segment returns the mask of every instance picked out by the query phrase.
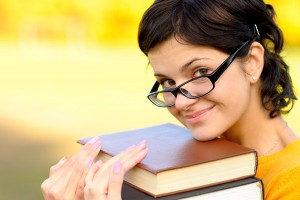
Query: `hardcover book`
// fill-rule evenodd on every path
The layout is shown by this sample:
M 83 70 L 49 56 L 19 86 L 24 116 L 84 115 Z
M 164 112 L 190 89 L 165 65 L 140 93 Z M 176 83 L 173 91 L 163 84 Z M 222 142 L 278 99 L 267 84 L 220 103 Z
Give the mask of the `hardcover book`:
M 99 136 L 102 143 L 102 148 L 98 158 L 104 161 L 126 149 L 130 146 L 134 145 L 143 140 L 147 140 L 148 154 L 145 159 L 126 174 L 124 180 L 128 184 L 154 197 L 159 197 L 188 191 L 251 177 L 255 175 L 257 167 L 257 155 L 255 151 L 238 144 L 220 138 L 205 142 L 197 141 L 186 128 L 168 123 L 144 128 L 107 134 Z M 79 143 L 84 144 L 89 141 L 91 137 L 79 139 Z
M 231 182 L 226 183 L 204 188 L 202 188 L 186 192 L 180 193 L 156 198 L 138 190 L 125 183 L 123 184 L 122 191 L 122 200 L 179 200 L 177 199 L 184 200 L 242 200 L 240 199 L 247 200 L 264 200 L 264 191 L 263 185 L 261 180 L 254 177 L 250 177 L 252 178 L 248 178 Z

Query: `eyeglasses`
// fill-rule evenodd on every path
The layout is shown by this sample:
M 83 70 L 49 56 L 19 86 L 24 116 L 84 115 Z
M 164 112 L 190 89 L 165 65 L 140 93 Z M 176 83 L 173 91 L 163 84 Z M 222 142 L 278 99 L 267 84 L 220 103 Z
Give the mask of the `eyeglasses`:
M 215 83 L 223 73 L 227 69 L 243 48 L 249 44 L 251 40 L 248 40 L 224 61 L 213 73 L 206 75 L 195 77 L 185 82 L 174 88 L 164 89 L 166 90 L 160 90 L 162 87 L 160 83 L 156 81 L 147 97 L 154 104 L 159 107 L 170 107 L 175 105 L 176 98 L 178 93 L 179 92 L 186 97 L 190 99 L 194 99 L 199 98 L 207 94 L 212 91 L 215 87 Z

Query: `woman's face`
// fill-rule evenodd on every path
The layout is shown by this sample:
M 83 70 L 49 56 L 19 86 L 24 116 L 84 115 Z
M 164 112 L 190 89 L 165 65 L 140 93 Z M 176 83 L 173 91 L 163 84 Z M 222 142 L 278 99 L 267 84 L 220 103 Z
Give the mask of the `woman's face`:
M 251 96 L 249 79 L 243 70 L 241 61 L 237 57 L 233 62 L 216 82 L 214 90 L 202 97 L 195 99 L 190 99 L 178 93 L 174 106 L 168 108 L 171 114 L 190 130 L 195 138 L 202 141 L 210 140 L 220 135 L 240 121 L 245 114 L 250 103 Z M 176 86 L 194 77 L 212 73 L 229 55 L 211 47 L 182 44 L 177 41 L 172 36 L 172 38 L 158 45 L 149 51 L 148 56 L 150 63 L 153 68 L 157 81 L 167 87 L 171 86 Z

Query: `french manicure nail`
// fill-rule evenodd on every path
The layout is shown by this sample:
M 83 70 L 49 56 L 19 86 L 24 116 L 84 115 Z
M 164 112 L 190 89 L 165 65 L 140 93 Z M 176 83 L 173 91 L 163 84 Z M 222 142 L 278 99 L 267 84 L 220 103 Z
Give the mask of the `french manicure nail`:
M 146 140 L 144 140 L 139 143 L 137 145 L 138 148 L 142 148 L 146 147 Z
M 100 148 L 101 144 L 100 140 L 96 140 L 93 145 L 92 147 L 94 150 L 98 150 L 96 149 Z
M 90 167 L 94 164 L 94 160 L 90 158 L 88 162 L 88 167 Z
M 59 162 L 62 162 L 66 160 L 67 158 L 65 156 L 61 158 Z
M 146 140 L 143 140 L 137 144 L 138 146 L 144 144 L 146 144 Z
M 96 137 L 98 136 L 94 137 L 88 141 L 88 144 L 94 144 L 97 140 L 98 142 L 98 137 Z
M 94 164 L 101 165 L 103 164 L 103 161 L 102 160 L 99 160 Z
M 130 150 L 135 148 L 137 146 L 135 145 L 131 145 L 133 146 L 129 146 L 126 150 Z

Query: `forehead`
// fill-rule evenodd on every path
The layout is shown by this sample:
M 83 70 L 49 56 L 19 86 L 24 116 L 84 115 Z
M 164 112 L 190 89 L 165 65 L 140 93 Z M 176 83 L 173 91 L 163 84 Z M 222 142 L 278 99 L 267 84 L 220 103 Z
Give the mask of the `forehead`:
M 159 44 L 150 50 L 148 54 L 148 58 L 151 65 L 155 70 L 160 67 L 175 66 L 180 66 L 185 64 L 189 62 L 194 59 L 212 59 L 218 57 L 219 51 L 212 47 L 208 46 L 188 44 L 183 41 L 178 40 L 173 37 Z
M 184 41 L 178 40 L 173 37 L 170 38 L 157 45 L 149 51 L 148 56 L 148 57 L 150 60 L 154 59 L 159 56 L 166 56 L 171 55 L 176 52 L 176 53 L 180 53 L 182 51 L 188 50 L 188 49 L 193 47 L 194 45 L 184 43 Z

